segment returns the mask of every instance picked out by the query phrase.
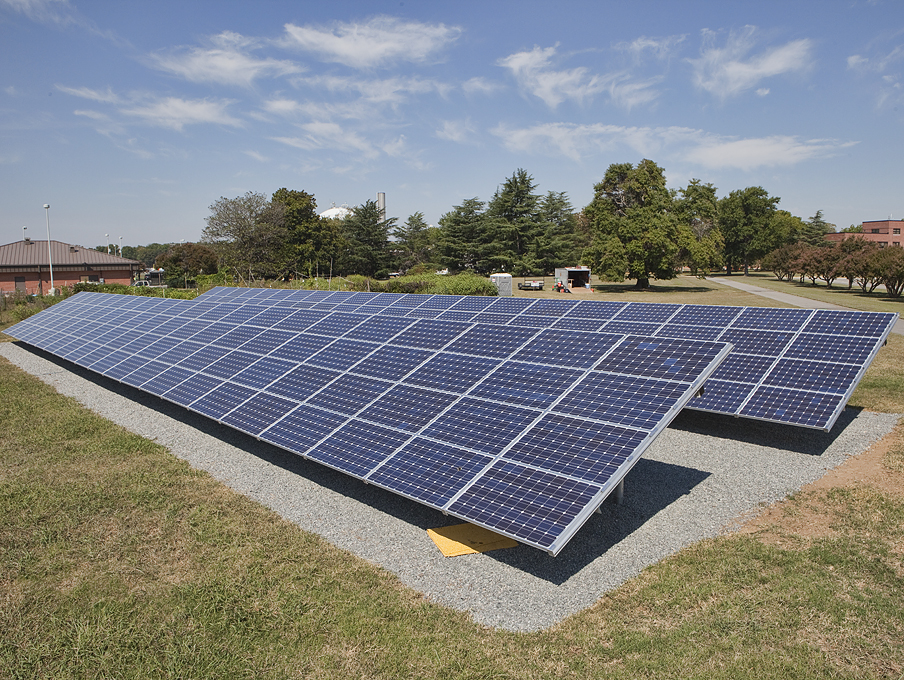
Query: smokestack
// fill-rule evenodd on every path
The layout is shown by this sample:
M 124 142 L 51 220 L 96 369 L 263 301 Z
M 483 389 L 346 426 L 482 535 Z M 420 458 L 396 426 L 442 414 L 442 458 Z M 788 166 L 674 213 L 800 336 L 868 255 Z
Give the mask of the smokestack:
M 386 213 L 385 192 L 377 192 L 377 206 L 380 212 L 381 221 L 386 221 Z

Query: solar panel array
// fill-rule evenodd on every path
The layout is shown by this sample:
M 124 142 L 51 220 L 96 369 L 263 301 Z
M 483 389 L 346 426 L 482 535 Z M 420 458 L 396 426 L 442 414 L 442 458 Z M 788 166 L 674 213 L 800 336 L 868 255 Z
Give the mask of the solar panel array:
M 707 340 L 634 337 L 626 330 L 599 332 L 564 326 L 513 324 L 500 330 L 501 317 L 521 315 L 532 301 L 444 296 L 278 292 L 264 297 L 260 292 L 219 289 L 193 302 L 83 292 L 8 329 L 9 335 L 87 368 L 183 406 L 250 435 L 399 494 L 557 555 L 731 350 L 729 344 Z
M 830 431 L 856 386 L 894 326 L 897 313 L 694 305 L 558 299 L 502 298 L 465 296 L 280 290 L 218 287 L 197 298 L 197 305 L 229 304 L 311 309 L 501 325 L 511 328 L 546 328 L 573 331 L 632 334 L 651 337 L 730 342 L 734 347 L 732 354 L 707 383 L 705 393 L 687 405 L 693 409 Z M 562 352 L 581 351 L 587 336 L 576 334 L 570 341 L 567 332 L 562 337 Z

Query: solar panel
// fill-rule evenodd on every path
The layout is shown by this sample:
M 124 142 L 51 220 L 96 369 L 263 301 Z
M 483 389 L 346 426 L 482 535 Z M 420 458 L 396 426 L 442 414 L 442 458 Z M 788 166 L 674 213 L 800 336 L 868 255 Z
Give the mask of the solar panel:
M 229 426 L 366 481 L 557 555 L 729 352 L 728 344 L 517 327 L 501 328 L 482 324 L 316 310 L 302 333 L 291 322 L 295 315 L 268 315 L 266 326 L 253 325 L 264 300 L 278 306 L 287 296 L 270 293 L 247 297 L 250 308 L 233 308 L 218 320 L 205 299 L 208 320 L 200 320 L 193 305 L 153 307 L 117 296 L 77 295 L 10 329 L 12 335 L 42 347 L 64 339 L 71 357 L 88 357 L 99 372 L 186 407 Z M 105 346 L 105 326 L 85 321 L 101 317 L 115 307 L 119 325 L 135 327 L 130 320 L 147 311 L 170 311 L 187 324 L 208 324 L 188 340 L 171 335 L 111 352 Z M 429 296 L 406 298 L 379 296 L 365 300 L 410 311 L 433 299 Z M 545 315 L 554 320 L 567 310 L 555 305 Z M 223 335 L 196 340 L 216 325 Z M 503 301 L 505 309 L 523 311 L 527 306 Z M 574 397 L 592 393 L 596 405 Z
M 898 318 L 894 313 L 667 304 L 563 299 L 495 298 L 461 296 L 452 304 L 453 296 L 414 297 L 398 294 L 396 300 L 407 299 L 407 303 L 392 302 L 393 294 L 377 294 L 385 306 L 368 310 L 360 306 L 355 312 L 382 315 L 389 309 L 409 309 L 404 318 L 414 318 L 437 299 L 445 310 L 436 321 L 474 322 L 494 326 L 505 326 L 511 330 L 549 328 L 578 331 L 726 342 L 733 344 L 732 357 L 739 360 L 719 370 L 707 384 L 706 393 L 692 400 L 687 408 L 829 431 Z M 241 295 L 240 289 L 216 288 L 198 299 L 234 300 Z M 271 301 L 297 294 L 310 297 L 311 291 L 271 291 Z M 786 359 L 799 359 L 809 364 L 795 364 L 797 370 L 788 372 Z M 814 375 L 827 377 L 837 365 L 831 380 L 814 379 Z M 796 399 L 799 403 L 792 408 L 788 405 Z

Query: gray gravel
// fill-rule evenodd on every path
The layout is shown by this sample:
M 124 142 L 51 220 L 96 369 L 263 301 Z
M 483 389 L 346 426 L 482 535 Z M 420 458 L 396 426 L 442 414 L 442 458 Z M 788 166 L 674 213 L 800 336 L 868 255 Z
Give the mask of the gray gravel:
M 307 530 L 397 575 L 402 582 L 439 603 L 471 614 L 481 624 L 519 631 L 543 629 L 584 608 L 652 564 L 701 539 L 731 530 L 740 519 L 808 484 L 890 432 L 900 416 L 847 409 L 830 433 L 686 411 L 661 435 L 626 479 L 624 505 L 605 504 L 556 558 L 526 546 L 475 555 L 444 559 L 424 530 L 460 521 L 250 438 L 179 407 L 16 343 L 0 343 L 0 355 L 111 421 L 168 447 L 172 453 Z

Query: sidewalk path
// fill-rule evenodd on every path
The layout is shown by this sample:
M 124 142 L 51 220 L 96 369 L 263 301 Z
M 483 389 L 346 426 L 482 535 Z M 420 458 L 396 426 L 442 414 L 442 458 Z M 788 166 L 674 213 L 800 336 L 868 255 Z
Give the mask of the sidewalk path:
M 722 284 L 763 297 L 793 305 L 801 308 L 814 309 L 826 309 L 849 310 L 852 308 L 810 299 L 795 295 L 775 291 L 726 277 L 706 277 L 706 281 Z M 892 329 L 893 333 L 904 335 L 904 321 L 900 317 Z

